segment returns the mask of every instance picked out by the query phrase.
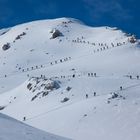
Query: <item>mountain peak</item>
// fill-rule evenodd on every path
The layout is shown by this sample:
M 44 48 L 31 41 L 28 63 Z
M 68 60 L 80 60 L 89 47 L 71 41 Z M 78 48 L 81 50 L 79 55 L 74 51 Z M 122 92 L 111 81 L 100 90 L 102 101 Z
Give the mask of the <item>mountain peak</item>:
M 140 51 L 136 37 L 130 34 L 127 34 L 118 29 L 105 26 L 103 27 L 93 27 L 87 26 L 76 19 L 68 18 L 59 18 L 57 19 L 41 20 L 27 23 L 15 26 L 9 29 L 0 31 L 0 110 L 1 112 L 30 125 L 48 132 L 78 140 L 91 140 L 95 139 L 100 140 L 106 139 L 111 140 L 120 140 L 124 138 L 128 140 L 139 140 L 140 135 L 139 130 L 140 126 L 139 123 L 140 92 L 140 65 L 138 61 L 140 58 Z

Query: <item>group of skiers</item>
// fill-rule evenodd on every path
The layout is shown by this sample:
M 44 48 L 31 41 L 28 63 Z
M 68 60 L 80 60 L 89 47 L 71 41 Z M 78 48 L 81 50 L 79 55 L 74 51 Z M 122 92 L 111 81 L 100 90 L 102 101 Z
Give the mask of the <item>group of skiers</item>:
M 92 76 L 96 77 L 98 75 L 95 73 L 88 73 L 88 77 L 91 77 L 89 76 L 94 77 Z
M 90 44 L 94 46 L 107 46 L 108 48 L 109 44 L 108 46 L 107 43 L 95 43 L 88 41 L 82 40 L 84 39 L 83 35 L 81 40 L 79 37 L 76 39 L 71 41 L 74 43 L 82 43 L 86 44 L 84 43 Z M 118 42 L 117 44 L 116 42 L 116 46 L 126 45 L 125 44 L 127 43 L 125 42 L 120 43 L 122 42 Z M 111 43 L 111 46 L 114 47 L 115 47 L 115 45 L 114 43 Z
M 30 71 L 33 70 L 45 67 L 46 66 L 41 65 L 39 66 L 35 66 L 30 68 L 22 69 L 22 72 Z M 71 57 L 68 57 L 66 58 L 58 60 L 53 61 L 55 62 L 50 62 L 50 65 L 56 64 L 60 62 L 61 63 L 65 61 L 67 61 L 71 59 Z M 19 70 L 21 69 L 20 67 Z
M 132 75 L 130 75 L 129 78 L 132 79 L 133 79 Z M 139 79 L 139 75 L 138 76 L 137 74 L 136 79 Z
M 68 57 L 63 59 L 57 60 L 53 61 L 55 62 L 50 62 L 50 65 L 61 63 L 65 61 L 67 61 L 71 59 L 71 57 Z
M 96 92 L 93 93 L 94 97 L 96 96 Z M 88 98 L 88 94 L 86 94 L 86 98 Z

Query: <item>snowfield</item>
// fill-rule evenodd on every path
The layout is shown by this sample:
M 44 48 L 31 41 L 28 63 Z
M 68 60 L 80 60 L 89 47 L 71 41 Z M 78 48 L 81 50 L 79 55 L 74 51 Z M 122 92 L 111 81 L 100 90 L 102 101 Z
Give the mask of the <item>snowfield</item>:
M 33 140 L 68 140 L 68 139 L 47 133 L 34 128 L 24 124 L 14 119 L 2 114 L 0 114 L 0 139 L 3 140 L 30 140 L 28 139 Z
M 0 112 L 1 112 L 34 127 L 38 128 L 51 133 L 76 140 L 138 140 L 140 139 L 140 78 L 140 50 L 139 41 L 133 35 L 127 34 L 117 28 L 105 27 L 90 27 L 75 19 L 69 18 L 58 18 L 60 19 L 36 21 L 16 26 L 8 29 L 0 30 L 0 93 Z

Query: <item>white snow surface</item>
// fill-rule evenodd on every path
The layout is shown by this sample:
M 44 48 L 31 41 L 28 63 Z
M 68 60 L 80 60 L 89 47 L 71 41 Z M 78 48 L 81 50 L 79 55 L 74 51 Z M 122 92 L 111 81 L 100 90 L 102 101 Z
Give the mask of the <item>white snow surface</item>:
M 0 140 L 67 140 L 69 139 L 65 139 L 65 138 L 50 134 L 40 130 L 27 125 L 12 118 L 0 113 Z
M 27 117 L 24 123 L 54 134 L 76 140 L 139 140 L 140 138 L 140 82 L 139 78 L 140 74 L 140 50 L 138 42 L 132 43 L 130 41 L 132 36 L 128 35 L 122 31 L 116 28 L 106 27 L 90 27 L 75 19 L 69 18 L 58 18 L 60 19 L 48 20 L 44 20 L 27 23 L 13 27 L 4 34 L 0 35 L 0 106 L 1 112 L 10 116 L 18 120 L 23 121 L 23 117 Z M 52 30 L 58 29 L 62 34 L 62 35 L 52 39 Z M 4 51 L 1 47 L 9 42 L 10 48 Z

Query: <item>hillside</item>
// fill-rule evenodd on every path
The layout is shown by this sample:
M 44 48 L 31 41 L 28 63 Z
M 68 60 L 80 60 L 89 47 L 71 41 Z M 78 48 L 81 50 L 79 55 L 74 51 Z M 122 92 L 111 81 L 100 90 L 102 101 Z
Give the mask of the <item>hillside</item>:
M 2 114 L 0 114 L 0 139 L 3 140 L 19 140 L 17 139 L 24 140 L 30 140 L 28 139 L 33 140 L 66 140 L 66 139 L 61 137 L 50 134 L 39 130 L 24 124 L 14 119 Z
M 0 94 L 0 106 L 1 112 L 35 127 L 51 133 L 77 140 L 90 140 L 118 140 L 139 140 L 140 136 L 139 131 L 140 125 L 139 121 L 140 113 L 140 93 L 139 95 L 140 87 L 140 62 L 139 64 L 140 55 L 139 41 L 132 35 L 126 33 L 116 28 L 110 27 L 90 27 L 75 19 L 69 18 L 60 18 L 60 19 L 36 21 L 19 25 L 6 29 L 0 31 Z

